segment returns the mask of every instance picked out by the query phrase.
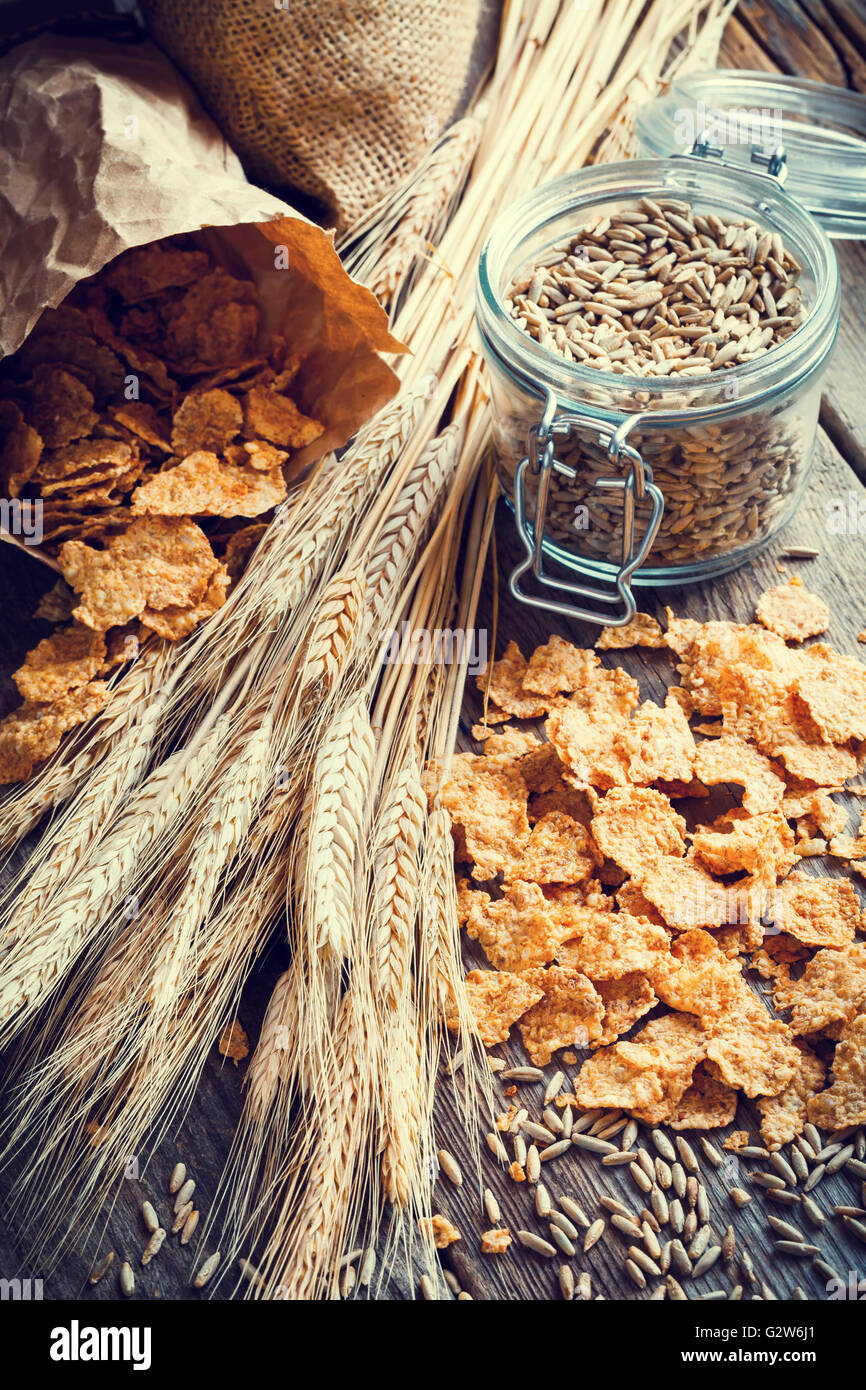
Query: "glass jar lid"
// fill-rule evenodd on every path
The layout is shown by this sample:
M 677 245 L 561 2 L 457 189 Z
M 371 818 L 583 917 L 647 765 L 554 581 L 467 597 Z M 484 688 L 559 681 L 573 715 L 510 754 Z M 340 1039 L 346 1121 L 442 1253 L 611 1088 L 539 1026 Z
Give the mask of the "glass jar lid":
M 866 95 L 805 79 L 734 70 L 720 70 L 684 76 L 674 82 L 669 92 L 638 111 L 636 126 L 643 153 L 661 158 L 691 154 L 721 160 L 730 167 L 762 168 L 784 181 L 787 192 L 819 220 L 830 237 L 866 237 Z

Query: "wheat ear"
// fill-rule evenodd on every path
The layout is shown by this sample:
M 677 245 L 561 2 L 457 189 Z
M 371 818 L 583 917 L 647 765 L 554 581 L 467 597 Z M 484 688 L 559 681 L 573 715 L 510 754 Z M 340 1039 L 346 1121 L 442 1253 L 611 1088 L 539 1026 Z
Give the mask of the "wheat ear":
M 249 1117 L 254 1123 L 263 1121 L 270 1109 L 279 1085 L 283 1055 L 293 1052 L 297 1046 L 296 1027 L 298 1008 L 298 983 L 295 969 L 293 965 L 280 976 L 275 986 L 264 1017 L 258 1042 L 245 1078 L 246 1097 L 245 1102 Z
M 413 755 L 406 766 L 396 775 L 384 796 L 376 827 L 372 850 L 372 970 L 376 989 L 386 1008 L 396 1011 L 409 996 L 415 923 L 419 899 L 419 853 L 424 827 L 426 807 L 417 763 Z
M 220 1184 L 219 1204 L 226 1207 L 224 1227 L 219 1238 L 222 1247 L 238 1252 L 242 1245 L 254 1246 L 264 1232 L 272 1233 L 277 1219 L 285 1219 L 295 1200 L 301 1166 L 308 1161 L 319 1131 L 311 1119 L 333 1079 L 333 1043 L 340 1005 L 341 969 L 332 959 L 314 961 L 312 970 L 302 944 L 298 942 L 290 969 L 280 978 L 271 997 L 253 1063 L 245 1105 Z
M 14 1095 L 14 1123 L 7 1126 L 5 1159 L 28 1144 L 26 1169 L 16 1187 L 14 1206 L 31 1223 L 39 1223 L 39 1238 L 31 1250 L 32 1258 L 54 1260 L 74 1237 L 79 1250 L 87 1231 L 95 1224 L 101 1202 L 116 1183 L 130 1153 L 144 1155 L 146 1142 L 152 1148 L 190 1102 L 206 1058 L 226 1019 L 232 1017 L 242 982 L 284 902 L 283 876 L 278 857 L 261 863 L 255 875 L 241 875 L 204 929 L 191 986 L 180 1002 L 173 1027 L 167 1031 L 160 1048 L 144 1065 L 128 1052 L 125 1040 L 112 1026 L 125 993 L 140 995 L 139 976 L 128 968 L 137 932 L 151 926 L 133 922 L 104 960 L 97 980 L 70 1016 L 45 1062 L 30 1069 Z M 104 1142 L 91 1144 L 84 1127 L 95 1106 L 103 1125 Z
M 160 897 L 149 902 L 144 910 L 133 915 L 126 930 L 110 944 L 86 990 L 77 994 L 75 1011 L 62 1043 L 55 1047 L 53 1059 L 62 1060 L 66 1078 L 76 1093 L 97 1074 L 111 1068 L 120 1046 L 124 1044 L 128 1013 L 139 1018 L 152 988 L 148 982 L 145 994 L 142 990 L 142 980 L 147 978 L 141 964 L 144 953 L 160 936 L 166 908 Z
M 363 605 L 366 585 L 363 569 L 358 566 L 349 566 L 340 570 L 324 588 L 315 613 L 312 629 L 305 649 L 300 679 L 300 700 L 332 689 L 349 658 L 357 630 L 358 619 Z
M 158 962 L 148 962 L 150 973 L 149 1001 L 152 1015 L 158 1015 L 175 1004 L 183 982 L 194 966 L 194 956 L 191 950 L 196 932 L 211 910 L 218 886 L 244 842 L 267 786 L 274 726 L 272 716 L 265 714 L 258 727 L 242 743 L 240 749 L 230 751 L 225 770 L 209 800 L 204 819 L 184 869 L 184 885 L 174 901 L 160 934 Z
M 427 828 L 420 920 L 420 939 L 425 978 L 430 991 L 431 1012 L 442 1011 L 452 1000 L 455 978 L 462 985 L 459 938 L 457 931 L 457 910 L 453 863 L 454 851 L 450 822 L 447 812 L 440 808 L 432 811 Z
M 53 895 L 64 886 L 87 857 L 115 815 L 125 796 L 137 782 L 150 757 L 153 740 L 166 704 L 165 690 L 152 691 L 150 678 L 142 683 L 151 693 L 137 700 L 132 718 L 120 716 L 120 729 L 115 731 L 104 758 L 81 788 L 68 810 L 53 824 L 3 892 L 6 902 L 16 895 L 14 908 L 0 939 L 0 949 L 15 942 L 20 923 L 35 919 L 44 912 Z M 166 670 L 169 658 L 164 658 L 166 664 L 157 668 Z
M 382 1025 L 381 1042 L 384 1053 L 382 1067 L 388 1078 L 388 1085 L 380 1090 L 379 1107 L 381 1183 L 384 1194 L 395 1207 L 404 1208 L 410 1205 L 417 1186 L 420 1170 L 420 1139 L 422 1127 L 423 1095 L 428 1086 L 417 1012 L 413 1007 L 399 1015 L 393 1016 Z
M 358 519 L 414 431 L 423 412 L 425 401 L 423 385 L 402 392 L 360 430 L 352 444 L 332 471 L 317 481 L 316 494 L 310 494 L 306 525 L 287 552 L 281 555 L 280 573 L 284 587 L 264 596 L 266 614 L 280 614 L 296 606 L 309 593 L 324 562 L 344 536 L 347 518 Z
M 346 235 L 343 253 L 350 272 L 365 283 L 385 306 L 393 305 L 406 285 L 420 257 L 428 256 L 432 248 L 429 243 L 438 235 L 462 189 L 480 140 L 481 124 L 471 116 L 467 116 L 453 124 L 437 142 L 404 186 L 381 203 Z M 394 228 L 387 235 L 383 229 Z
M 250 560 L 250 565 L 225 610 L 216 615 L 220 620 L 213 633 L 199 628 L 184 656 L 184 679 L 179 681 L 175 703 L 182 706 L 198 693 L 217 689 L 237 651 L 244 649 L 258 632 L 272 628 L 303 604 L 346 541 L 346 533 L 361 515 L 415 430 L 426 404 L 423 384 L 401 392 L 360 430 L 338 462 L 332 455 L 321 463 L 311 480 L 298 490 L 274 519 Z
M 310 949 L 316 953 L 326 950 L 339 959 L 349 959 L 355 948 L 360 869 L 369 814 L 368 803 L 375 752 L 375 744 L 365 700 L 357 696 L 338 713 L 324 733 L 316 761 L 309 794 L 310 805 L 303 861 L 302 907 Z
M 375 539 L 366 565 L 366 584 L 365 625 L 368 629 L 374 624 L 381 629 L 393 611 L 396 599 L 416 552 L 444 499 L 444 493 L 456 470 L 463 433 L 460 424 L 452 424 L 432 440 L 422 451 L 407 477 L 381 530 Z

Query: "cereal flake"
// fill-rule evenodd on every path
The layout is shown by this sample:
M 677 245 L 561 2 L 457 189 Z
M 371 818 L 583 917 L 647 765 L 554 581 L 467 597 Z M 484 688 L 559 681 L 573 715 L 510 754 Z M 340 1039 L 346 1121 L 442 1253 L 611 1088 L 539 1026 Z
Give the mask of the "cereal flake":
M 787 640 L 800 641 L 825 631 L 830 621 L 830 610 L 822 599 L 805 588 L 800 577 L 795 575 L 785 584 L 774 587 L 764 593 L 757 604 L 756 617 L 765 627 Z
M 544 997 L 530 1008 L 518 1022 L 525 1047 L 535 1065 L 544 1067 L 551 1059 L 553 1052 L 561 1048 L 575 1046 L 584 1048 L 600 1038 L 604 1006 L 592 983 L 578 970 L 572 967 L 554 966 L 547 969 L 535 969 L 527 972 L 524 978 L 540 989 Z
M 511 1026 L 543 997 L 544 992 L 535 982 L 531 974 L 513 974 L 508 972 L 475 970 L 466 975 L 465 986 L 468 1003 L 477 1031 L 485 1047 L 491 1047 L 507 1040 Z M 456 1009 L 446 1017 L 447 1026 L 454 1032 L 458 1029 Z

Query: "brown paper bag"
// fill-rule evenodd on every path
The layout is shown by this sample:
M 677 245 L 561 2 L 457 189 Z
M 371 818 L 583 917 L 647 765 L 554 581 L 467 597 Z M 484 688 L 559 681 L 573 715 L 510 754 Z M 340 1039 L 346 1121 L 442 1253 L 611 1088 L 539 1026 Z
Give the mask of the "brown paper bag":
M 43 37 L 12 50 L 0 63 L 0 83 L 5 95 L 0 114 L 0 324 L 0 356 L 19 348 L 46 307 L 58 307 L 73 287 L 127 249 L 180 233 L 197 233 L 218 262 L 256 282 L 265 309 L 263 329 L 279 329 L 305 360 L 293 392 L 302 410 L 326 424 L 324 436 L 292 459 L 292 472 L 343 443 L 393 395 L 399 382 L 379 353 L 403 351 L 387 329 L 387 317 L 368 290 L 349 279 L 333 248 L 333 238 L 280 200 L 248 183 L 236 158 L 169 61 L 150 43 L 133 47 Z

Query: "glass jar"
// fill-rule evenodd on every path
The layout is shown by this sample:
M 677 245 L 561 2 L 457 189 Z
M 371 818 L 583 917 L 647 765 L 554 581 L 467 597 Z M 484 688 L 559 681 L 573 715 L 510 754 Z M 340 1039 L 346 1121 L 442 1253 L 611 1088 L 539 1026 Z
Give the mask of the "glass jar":
M 697 135 L 688 154 L 590 167 L 545 185 L 500 216 L 482 252 L 477 281 L 477 319 L 491 384 L 495 448 L 501 480 L 527 554 L 510 579 L 514 595 L 536 605 L 618 626 L 629 620 L 637 607 L 630 587 L 704 580 L 737 567 L 765 546 L 789 521 L 806 487 L 817 424 L 821 382 L 837 333 L 841 309 L 838 262 L 825 230 L 799 199 L 788 194 L 777 175 L 785 169 L 785 151 L 752 149 L 746 164 L 714 145 L 698 125 L 706 108 L 706 80 L 665 98 L 642 130 L 662 140 L 689 126 L 682 113 L 693 102 Z M 576 233 L 592 217 L 633 208 L 642 197 L 683 200 L 698 214 L 747 219 L 776 234 L 799 263 L 803 320 L 790 336 L 747 364 L 686 379 L 621 375 L 568 361 L 529 337 L 510 317 L 504 294 L 515 276 Z M 529 570 L 549 594 L 541 598 L 523 585 Z M 755 76 L 747 92 L 769 88 L 777 98 L 778 85 Z M 854 234 L 858 219 L 847 207 L 844 234 Z M 854 178 L 866 171 L 862 142 Z M 743 74 L 712 74 L 728 84 Z

